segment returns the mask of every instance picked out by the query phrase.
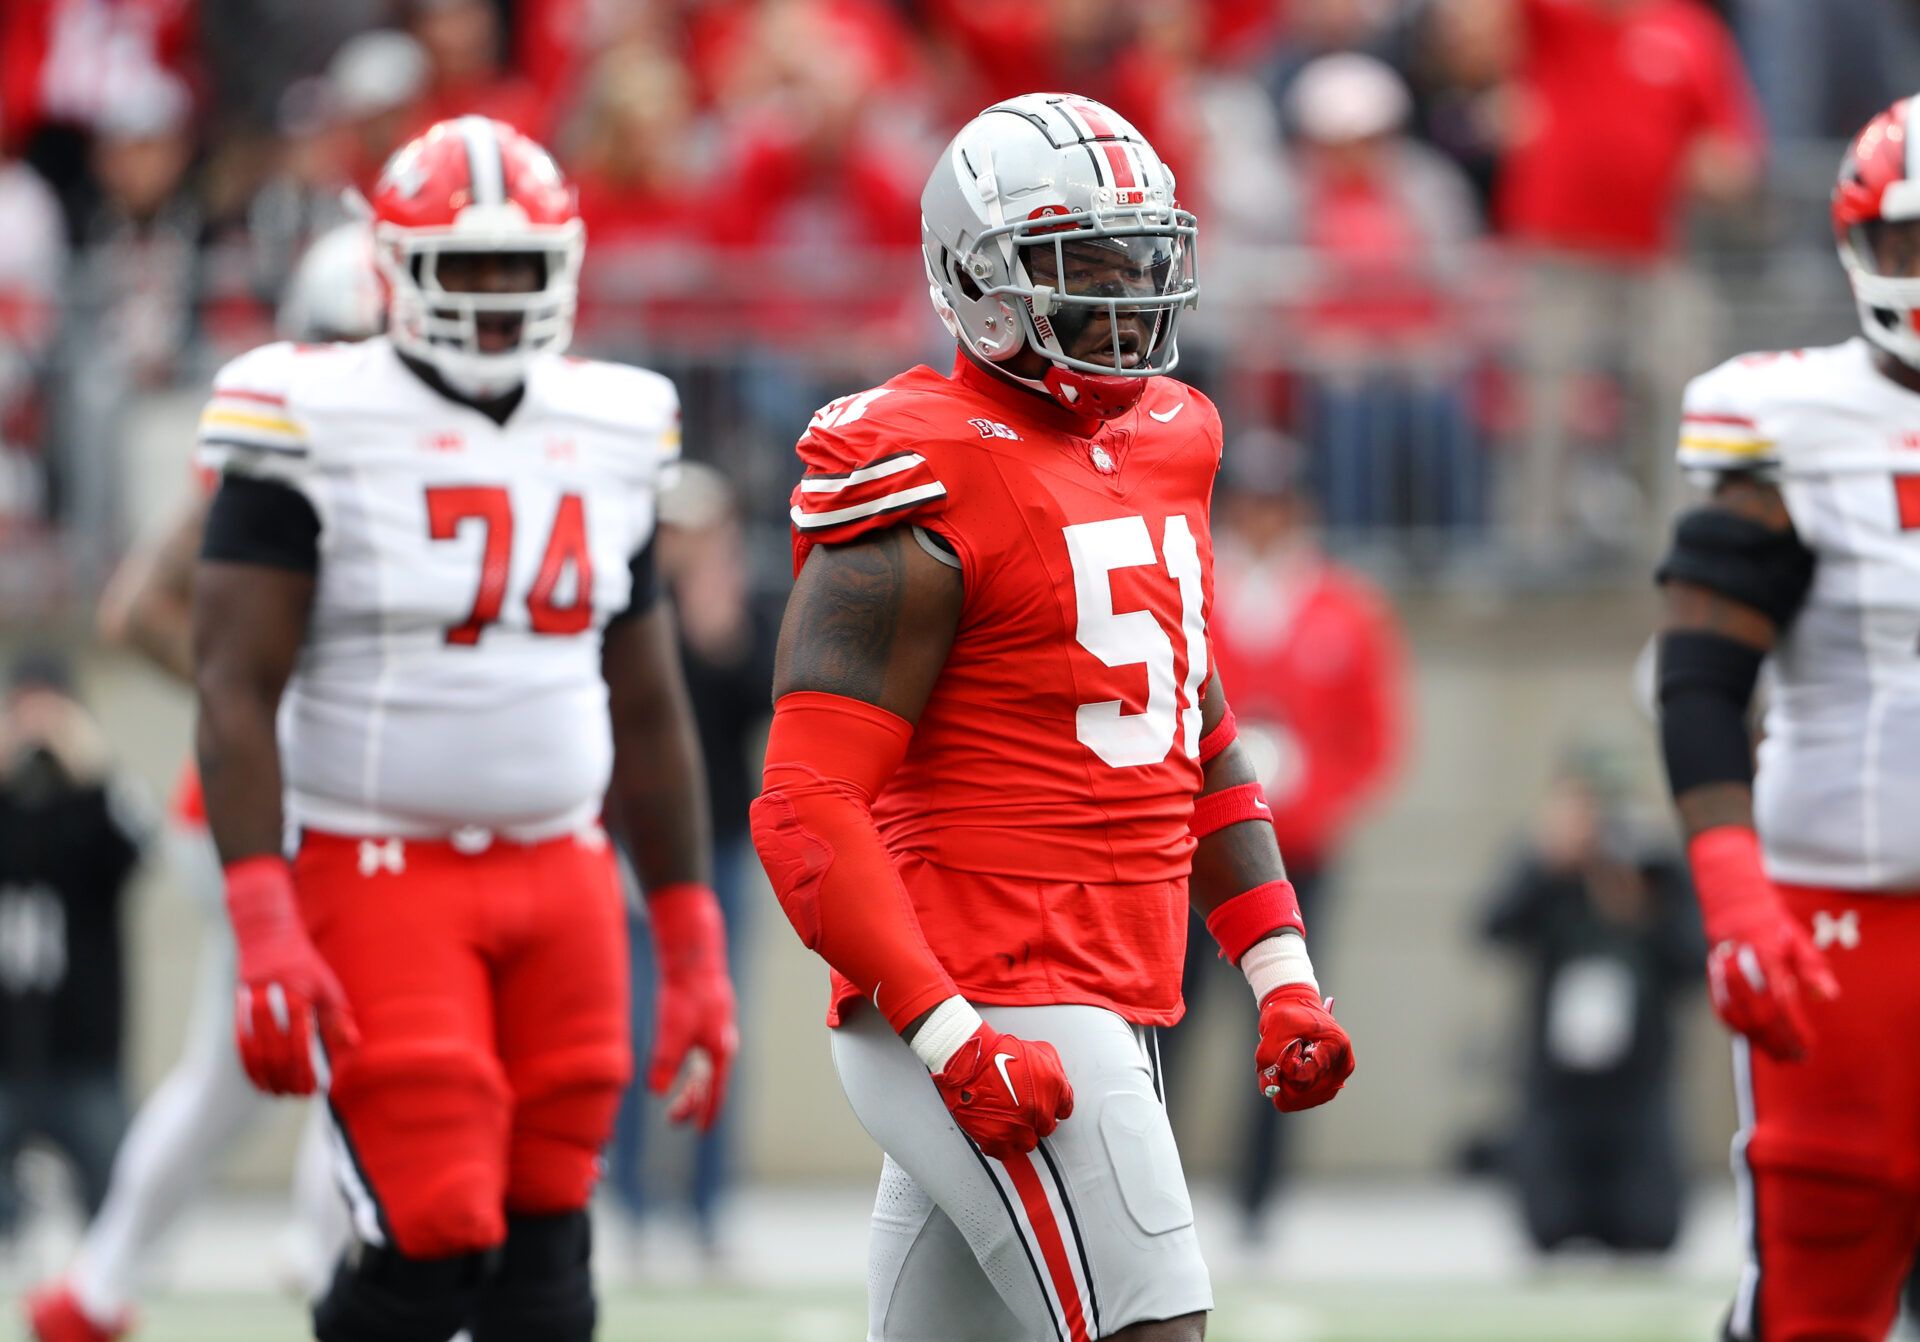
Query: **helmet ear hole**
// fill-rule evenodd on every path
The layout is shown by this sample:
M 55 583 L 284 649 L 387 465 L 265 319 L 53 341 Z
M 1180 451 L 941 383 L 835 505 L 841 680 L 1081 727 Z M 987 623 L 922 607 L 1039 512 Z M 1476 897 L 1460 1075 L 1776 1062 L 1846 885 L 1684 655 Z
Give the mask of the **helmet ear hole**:
M 984 298 L 984 294 L 970 273 L 963 267 L 955 266 L 950 252 L 943 247 L 941 254 L 942 267 L 949 273 L 957 277 L 957 286 L 964 297 L 972 301 L 979 301 Z

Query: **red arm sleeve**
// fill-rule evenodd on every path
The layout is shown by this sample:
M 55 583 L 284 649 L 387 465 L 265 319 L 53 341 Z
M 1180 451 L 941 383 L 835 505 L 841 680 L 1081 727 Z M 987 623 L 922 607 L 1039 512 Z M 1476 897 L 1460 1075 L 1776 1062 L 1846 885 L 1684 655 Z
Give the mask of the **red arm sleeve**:
M 803 691 L 784 695 L 776 704 L 768 745 L 762 793 L 750 808 L 752 839 L 782 907 L 804 943 L 872 1000 L 896 1031 L 958 991 L 932 951 L 872 818 L 871 801 L 902 760 L 913 729 L 907 721 L 875 705 L 833 694 Z

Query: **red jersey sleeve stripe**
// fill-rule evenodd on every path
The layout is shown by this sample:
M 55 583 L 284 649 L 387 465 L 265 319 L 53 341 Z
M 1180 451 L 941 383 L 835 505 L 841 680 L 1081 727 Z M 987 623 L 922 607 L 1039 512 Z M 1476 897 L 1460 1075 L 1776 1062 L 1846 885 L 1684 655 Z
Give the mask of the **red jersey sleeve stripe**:
M 1682 419 L 1686 422 L 1740 427 L 1757 430 L 1758 426 L 1757 421 L 1749 417 L 1731 414 L 1692 412 L 1685 412 Z
M 287 406 L 287 398 L 283 395 L 233 388 L 215 387 L 213 392 L 214 398 L 240 400 L 281 407 Z

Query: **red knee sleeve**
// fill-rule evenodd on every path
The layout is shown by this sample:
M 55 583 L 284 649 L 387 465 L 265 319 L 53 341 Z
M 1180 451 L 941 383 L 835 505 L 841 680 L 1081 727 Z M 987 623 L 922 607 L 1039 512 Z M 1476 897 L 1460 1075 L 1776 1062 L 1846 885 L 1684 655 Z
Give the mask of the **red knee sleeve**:
M 871 802 L 905 755 L 913 728 L 904 719 L 863 701 L 818 692 L 796 692 L 777 702 L 768 745 L 762 794 L 750 810 L 754 844 L 784 911 L 805 944 L 871 998 L 896 1030 L 958 991 L 925 939 L 908 896 L 872 819 Z

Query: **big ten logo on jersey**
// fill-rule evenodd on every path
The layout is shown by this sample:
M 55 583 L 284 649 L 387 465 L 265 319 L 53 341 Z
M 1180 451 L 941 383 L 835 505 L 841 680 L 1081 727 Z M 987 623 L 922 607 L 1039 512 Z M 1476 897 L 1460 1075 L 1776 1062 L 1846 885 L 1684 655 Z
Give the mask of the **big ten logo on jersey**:
M 1007 425 L 985 418 L 973 418 L 968 420 L 969 425 L 979 432 L 982 438 L 997 438 L 1016 441 L 1020 440 L 1020 435 Z
M 850 425 L 862 419 L 876 401 L 887 394 L 890 389 L 882 387 L 839 398 L 829 402 L 814 414 L 808 425 L 808 431 L 836 429 Z
M 453 542 L 477 532 L 480 539 L 478 568 L 471 605 L 463 619 L 446 627 L 443 641 L 450 646 L 477 646 L 485 629 L 502 619 L 512 581 L 516 508 L 512 492 L 500 485 L 433 485 L 425 489 L 427 535 L 434 542 Z M 522 596 L 528 627 L 537 635 L 563 636 L 583 633 L 593 625 L 594 566 L 588 535 L 586 500 L 579 493 L 562 493 L 551 515 L 541 557 Z
M 1135 515 L 1065 526 L 1064 535 L 1074 583 L 1077 642 L 1109 669 L 1145 668 L 1144 709 L 1129 713 L 1122 698 L 1080 704 L 1076 710 L 1076 738 L 1106 764 L 1117 769 L 1161 763 L 1176 746 L 1188 757 L 1198 758 L 1201 735 L 1200 691 L 1208 668 L 1202 565 L 1192 521 L 1177 513 L 1161 521 L 1158 551 L 1147 518 Z

